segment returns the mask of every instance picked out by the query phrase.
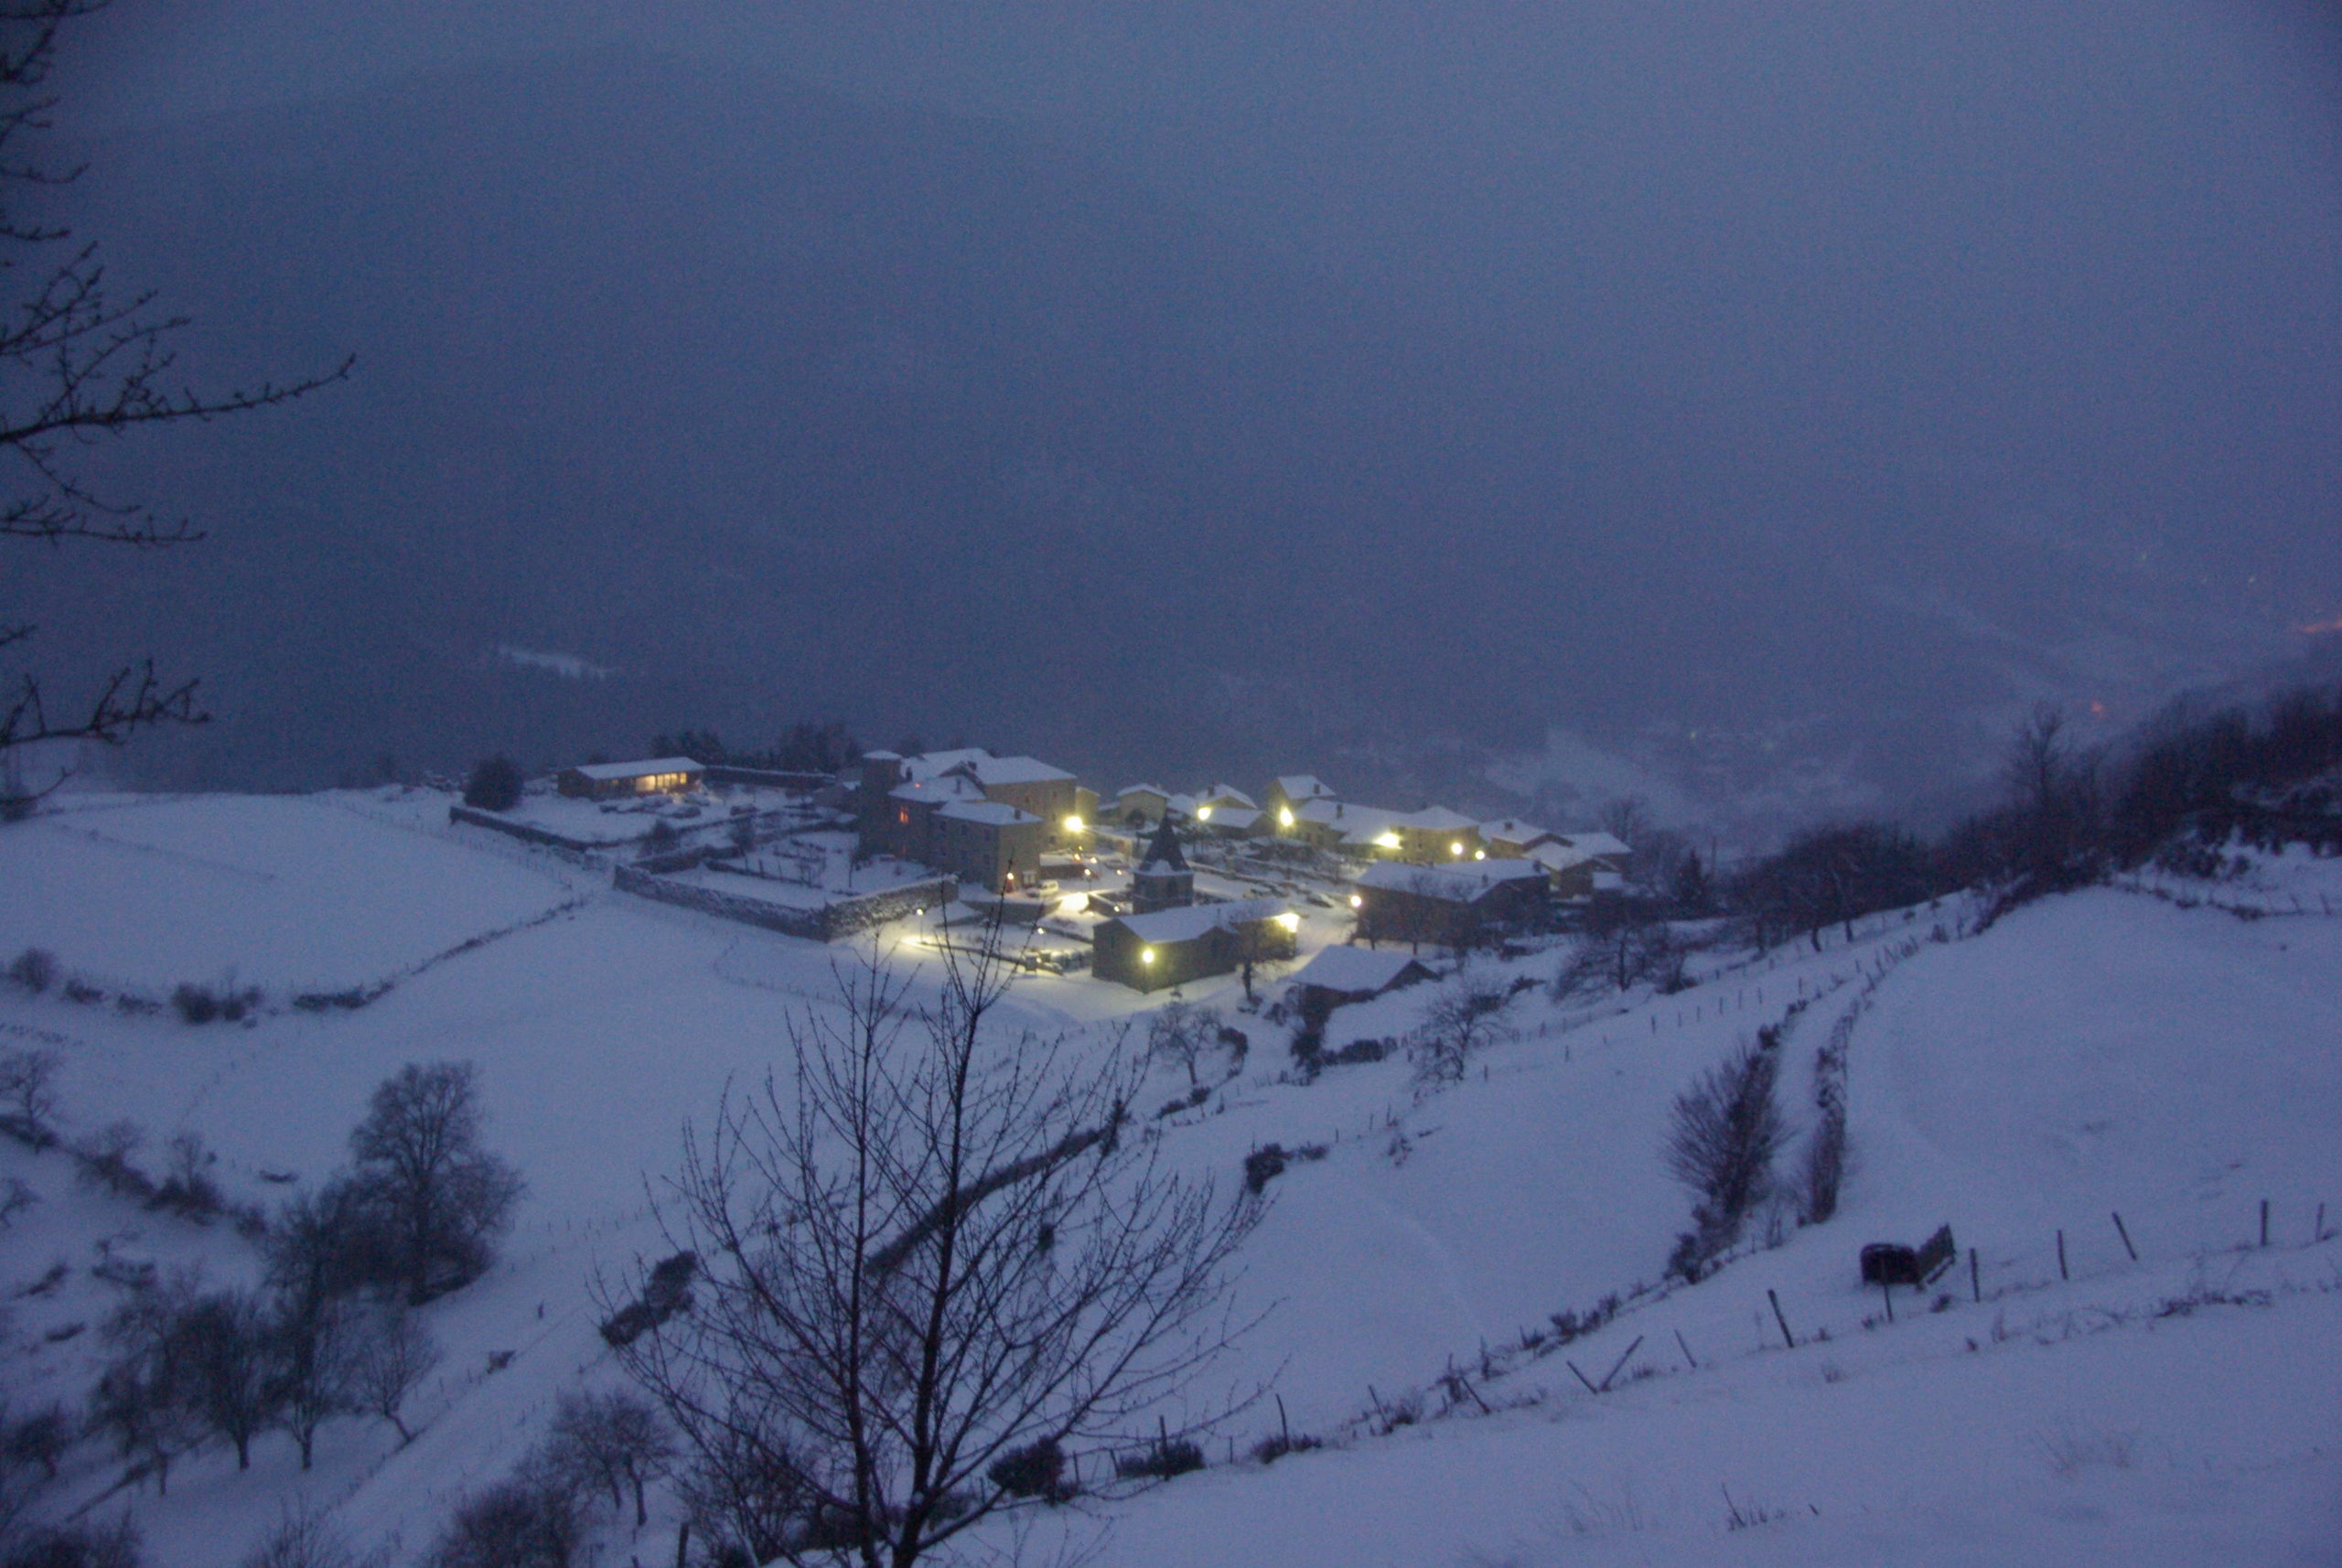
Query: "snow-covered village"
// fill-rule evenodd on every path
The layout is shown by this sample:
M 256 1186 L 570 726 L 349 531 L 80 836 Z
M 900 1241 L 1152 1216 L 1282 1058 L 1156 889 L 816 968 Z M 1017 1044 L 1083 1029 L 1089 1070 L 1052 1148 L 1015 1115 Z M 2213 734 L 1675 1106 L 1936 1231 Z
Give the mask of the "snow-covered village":
M 0 1568 L 2342 1568 L 2342 49 L 2315 5 L 1981 0 L 1961 5 L 1258 5 L 553 0 L 6 0 L 0 31 Z

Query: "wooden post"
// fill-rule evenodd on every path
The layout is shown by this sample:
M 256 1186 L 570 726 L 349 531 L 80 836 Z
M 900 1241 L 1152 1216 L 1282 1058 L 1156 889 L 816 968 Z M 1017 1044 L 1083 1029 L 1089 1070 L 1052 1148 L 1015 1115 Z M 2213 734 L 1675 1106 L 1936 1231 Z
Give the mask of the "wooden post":
M 2131 1261 L 2134 1262 L 2138 1262 L 2138 1255 L 2118 1210 L 2112 1213 L 2112 1220 L 2124 1245 Z
M 2324 1217 L 2326 1209 L 2326 1203 L 2322 1202 L 2317 1206 L 2314 1239 L 2316 1242 L 2322 1242 L 2325 1239 Z
M 1892 1285 L 1890 1281 L 1881 1280 L 1882 1292 L 1885 1305 L 1885 1316 L 1891 1326 L 1896 1321 L 1892 1303 Z
M 1286 1411 L 1282 1396 L 1278 1394 L 1275 1398 L 1280 1418 L 1281 1433 L 1286 1448 L 1291 1448 L 1291 1440 Z
M 2069 1280 L 2065 1243 L 2062 1229 L 2057 1231 L 2057 1248 L 2061 1282 Z
M 1617 1374 L 1642 1342 L 1644 1337 L 1638 1336 L 1621 1356 L 1609 1373 L 1602 1381 L 1599 1391 L 1606 1391 Z
M 1971 1282 L 1971 1301 L 1975 1304 L 1981 1304 L 1981 1289 L 1978 1253 L 1977 1249 L 1971 1247 L 1970 1253 Z
M 676 1550 L 676 1568 L 687 1568 L 687 1552 L 691 1529 L 690 1522 L 687 1519 L 679 1523 Z
M 1674 1332 L 1691 1369 L 1698 1369 L 1698 1364 L 1679 1327 Z
M 2264 1198 L 2260 1201 L 2260 1235 L 2259 1245 L 2265 1249 L 2269 1243 L 2270 1204 L 2268 1199 Z
M 1565 1363 L 1581 1382 L 1587 1390 L 1589 1393 L 1598 1395 L 1600 1391 L 1585 1376 L 1582 1370 L 1576 1367 L 1574 1361 L 1565 1358 Z
M 1787 1348 L 1794 1348 L 1796 1344 L 1774 1289 L 1768 1286 L 1767 1294 L 1784 1337 Z

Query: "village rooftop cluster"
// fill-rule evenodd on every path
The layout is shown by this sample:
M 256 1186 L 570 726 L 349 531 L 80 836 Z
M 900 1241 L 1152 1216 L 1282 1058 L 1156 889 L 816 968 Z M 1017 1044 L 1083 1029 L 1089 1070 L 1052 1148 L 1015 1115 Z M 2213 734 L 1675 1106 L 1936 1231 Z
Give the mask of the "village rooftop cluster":
M 1573 919 L 1620 887 L 1630 847 L 1605 832 L 1565 833 L 1513 818 L 1481 820 L 1437 804 L 1409 811 L 1346 800 L 1315 775 L 1278 776 L 1256 796 L 1224 781 L 1189 791 L 1133 783 L 1107 797 L 1040 758 L 963 747 L 910 755 L 871 751 L 835 774 L 787 774 L 669 757 L 571 767 L 494 801 L 472 789 L 450 817 L 611 865 L 619 890 L 804 938 L 829 940 L 906 921 L 908 939 L 940 948 L 979 945 L 1013 930 L 1023 963 L 1155 992 L 1241 971 L 1249 988 L 1254 965 L 1310 958 L 1295 980 L 1341 996 L 1370 995 L 1399 982 L 1423 949 L 1458 950 Z

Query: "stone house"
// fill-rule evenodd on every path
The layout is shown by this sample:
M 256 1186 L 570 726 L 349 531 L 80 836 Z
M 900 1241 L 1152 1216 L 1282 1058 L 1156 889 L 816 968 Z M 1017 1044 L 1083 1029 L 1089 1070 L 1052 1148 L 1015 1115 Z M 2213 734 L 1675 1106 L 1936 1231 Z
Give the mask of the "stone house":
M 1485 860 L 1439 866 L 1383 862 L 1367 869 L 1356 882 L 1357 935 L 1369 941 L 1407 941 L 1413 948 L 1426 942 L 1454 949 L 1471 947 L 1509 928 L 1527 922 L 1542 913 L 1550 901 L 1547 872 L 1534 861 Z
M 1146 993 L 1235 972 L 1245 963 L 1290 959 L 1295 951 L 1299 919 L 1276 899 L 1253 899 L 1206 905 L 1191 905 L 1110 918 L 1100 923 L 1094 930 L 1092 970 L 1098 976 Z

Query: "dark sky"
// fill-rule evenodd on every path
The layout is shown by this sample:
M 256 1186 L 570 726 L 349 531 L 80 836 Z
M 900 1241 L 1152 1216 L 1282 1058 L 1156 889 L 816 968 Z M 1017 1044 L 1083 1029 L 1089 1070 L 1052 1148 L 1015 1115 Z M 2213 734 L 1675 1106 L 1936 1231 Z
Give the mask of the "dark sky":
M 1795 571 L 1864 608 L 1840 655 L 1859 668 L 1878 626 L 1908 616 L 1972 649 L 2023 649 L 1972 693 L 1979 723 L 2042 694 L 2135 716 L 2173 688 L 2285 655 L 2342 610 L 2342 60 L 2330 15 L 2307 5 L 1968 0 L 1965 4 L 334 4 L 325 0 L 122 0 L 80 38 L 65 83 L 80 128 L 172 139 L 189 120 L 269 105 L 395 95 L 435 72 L 595 52 L 777 71 L 875 107 L 984 120 L 1137 182 L 1259 253 L 1336 313 L 1386 315 L 1423 341 L 1474 344 L 1672 432 L 1587 461 L 1633 465 L 1646 510 L 1682 495 L 1680 547 Z M 1488 504 L 1487 527 L 1445 532 L 1441 544 L 1501 563 L 1536 524 L 1535 508 Z M 1636 687 L 1660 728 L 1696 729 L 1705 710 L 1660 679 Z M 1637 724 L 1559 704 L 1551 720 L 1629 751 Z M 1682 650 L 1681 691 L 1735 653 L 1724 638 Z M 1724 578 L 1684 594 L 1728 618 L 1733 594 Z M 1815 704 L 1835 678 L 1804 667 L 1796 681 Z

